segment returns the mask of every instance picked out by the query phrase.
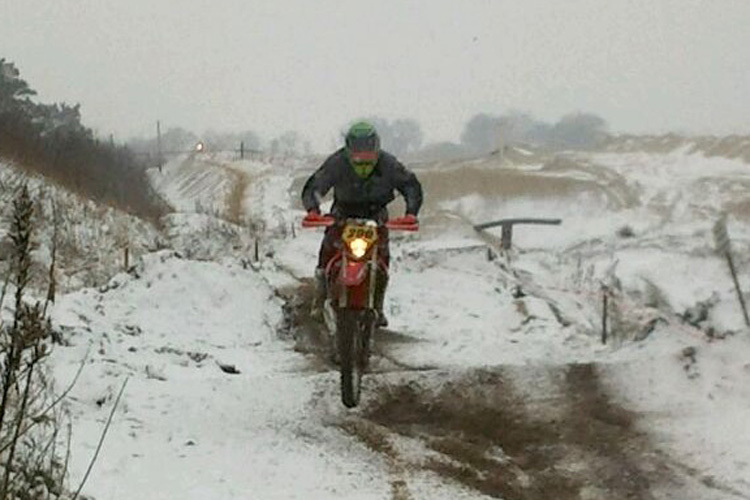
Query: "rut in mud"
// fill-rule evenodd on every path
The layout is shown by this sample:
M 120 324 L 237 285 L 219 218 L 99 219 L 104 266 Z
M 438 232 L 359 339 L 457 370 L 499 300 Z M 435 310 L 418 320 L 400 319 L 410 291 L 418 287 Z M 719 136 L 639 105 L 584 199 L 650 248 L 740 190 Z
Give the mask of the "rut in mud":
M 332 347 L 331 341 L 321 321 L 312 317 L 311 312 L 315 288 L 314 279 L 302 278 L 298 286 L 278 290 L 278 294 L 284 301 L 284 323 L 281 329 L 281 335 L 294 340 L 296 351 L 309 355 L 313 364 L 313 368 L 319 371 L 338 370 L 338 366 L 330 360 Z M 397 344 L 418 342 L 415 338 L 387 329 L 378 329 L 375 333 L 373 347 L 373 357 L 370 368 L 372 374 L 394 371 L 424 371 L 432 368 L 421 366 L 411 366 L 399 362 L 389 354 L 389 347 Z
M 328 371 L 336 368 L 330 359 L 330 341 L 318 320 L 312 317 L 311 310 L 315 289 L 313 279 L 303 278 L 298 286 L 284 288 L 277 291 L 278 295 L 284 300 L 283 310 L 284 322 L 279 332 L 281 336 L 294 341 L 295 351 L 309 355 L 315 371 Z
M 428 470 L 461 483 L 488 496 L 510 500 L 555 499 L 563 500 L 584 499 L 589 500 L 646 499 L 669 497 L 682 487 L 673 469 L 635 426 L 636 416 L 613 403 L 602 389 L 595 365 L 582 364 L 558 367 L 520 367 L 478 371 L 462 374 L 435 372 L 393 384 L 382 384 L 377 389 L 379 395 L 368 403 L 361 414 L 341 424 L 345 431 L 356 436 L 373 449 L 383 454 L 401 470 Z M 421 443 L 429 452 L 416 457 L 401 456 L 393 443 L 403 440 Z

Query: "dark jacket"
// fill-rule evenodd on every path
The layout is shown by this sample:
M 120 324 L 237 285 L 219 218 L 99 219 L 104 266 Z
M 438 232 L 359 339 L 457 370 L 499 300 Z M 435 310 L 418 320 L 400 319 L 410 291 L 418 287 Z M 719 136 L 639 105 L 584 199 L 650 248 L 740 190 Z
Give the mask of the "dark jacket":
M 302 192 L 302 201 L 306 210 L 319 209 L 320 201 L 330 189 L 334 188 L 334 202 L 331 212 L 338 217 L 387 218 L 386 205 L 395 199 L 394 190 L 402 194 L 406 202 L 406 213 L 417 216 L 422 203 L 422 188 L 415 175 L 405 167 L 391 153 L 381 152 L 372 175 L 366 179 L 359 178 L 350 165 L 343 148 L 329 157 L 307 181 Z

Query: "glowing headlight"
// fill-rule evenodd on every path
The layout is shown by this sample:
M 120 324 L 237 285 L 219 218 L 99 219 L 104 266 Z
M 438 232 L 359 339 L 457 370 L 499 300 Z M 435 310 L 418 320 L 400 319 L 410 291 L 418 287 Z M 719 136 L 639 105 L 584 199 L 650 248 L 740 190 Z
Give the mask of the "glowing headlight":
M 364 239 L 360 238 L 356 238 L 349 243 L 349 247 L 352 254 L 355 258 L 360 258 L 364 256 L 367 250 L 368 246 L 368 242 Z

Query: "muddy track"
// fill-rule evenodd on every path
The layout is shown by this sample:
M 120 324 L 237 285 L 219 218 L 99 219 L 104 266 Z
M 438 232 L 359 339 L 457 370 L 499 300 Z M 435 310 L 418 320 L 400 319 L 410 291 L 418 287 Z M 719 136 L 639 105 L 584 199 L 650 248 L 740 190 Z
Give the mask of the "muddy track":
M 250 182 L 249 177 L 247 173 L 223 166 L 219 165 L 225 172 L 233 178 L 232 189 L 228 194 L 225 202 L 226 206 L 225 212 L 227 220 L 236 224 L 242 224 L 244 219 L 244 214 L 243 203 L 245 196 L 245 192 Z
M 320 371 L 338 370 L 338 366 L 331 361 L 331 342 L 321 321 L 311 317 L 311 308 L 315 286 L 312 279 L 302 278 L 298 286 L 278 290 L 278 294 L 284 301 L 284 323 L 280 332 L 283 337 L 294 340 L 296 351 L 309 355 L 314 369 Z M 372 374 L 382 373 L 394 371 L 427 371 L 435 368 L 430 366 L 414 366 L 403 363 L 391 356 L 388 347 L 397 344 L 418 342 L 413 337 L 388 329 L 378 329 L 375 334 L 373 349 L 373 358 L 370 369 Z
M 431 471 L 445 478 L 450 478 L 484 495 L 509 500 L 639 500 L 662 499 L 695 500 L 749 498 L 740 491 L 681 463 L 656 446 L 638 426 L 638 415 L 617 404 L 610 398 L 595 364 L 573 364 L 558 366 L 525 366 L 456 372 L 433 372 L 419 376 L 404 375 L 400 381 L 383 382 L 373 389 L 380 395 L 350 419 L 358 421 L 356 425 L 346 422 L 341 426 L 373 449 L 386 454 L 388 463 L 396 463 L 400 475 L 408 477 L 407 471 Z M 418 444 L 430 452 L 406 456 L 392 444 L 400 440 Z
M 301 279 L 298 286 L 277 290 L 278 296 L 284 300 L 284 323 L 280 331 L 281 336 L 294 341 L 296 351 L 308 355 L 313 371 L 337 371 L 338 367 L 331 359 L 331 344 L 321 322 L 310 315 L 315 285 L 313 279 Z M 407 483 L 407 464 L 401 460 L 393 447 L 389 445 L 387 437 L 389 430 L 358 418 L 351 418 L 339 423 L 343 431 L 362 441 L 370 448 L 384 456 L 388 469 L 391 487 L 391 500 L 412 500 L 412 496 Z M 395 344 L 416 342 L 412 337 L 388 329 L 381 329 L 376 332 L 375 341 L 368 380 L 374 379 L 378 374 L 409 371 L 420 372 L 432 369 L 431 367 L 414 367 L 397 361 L 388 354 L 387 346 Z
M 330 359 L 330 342 L 321 326 L 320 322 L 311 316 L 311 308 L 314 291 L 313 279 L 303 278 L 298 286 L 277 290 L 278 296 L 284 300 L 283 311 L 284 320 L 279 332 L 282 337 L 294 341 L 295 351 L 308 355 L 313 371 L 330 371 L 336 368 Z
M 485 495 L 512 500 L 549 499 L 642 499 L 663 498 L 666 491 L 677 492 L 682 485 L 675 472 L 654 449 L 647 437 L 635 428 L 636 416 L 612 402 L 600 384 L 595 366 L 586 364 L 563 367 L 535 367 L 531 376 L 527 367 L 468 372 L 460 375 L 441 373 L 378 387 L 379 397 L 370 403 L 357 418 L 358 423 L 345 422 L 342 426 L 372 448 L 383 453 L 402 470 L 428 470 L 456 481 Z M 396 452 L 390 441 L 403 438 L 420 442 L 434 454 L 406 462 Z
M 658 449 L 637 426 L 638 416 L 615 403 L 607 393 L 596 365 L 588 364 L 527 366 L 458 371 L 432 370 L 428 372 L 392 361 L 386 369 L 374 369 L 367 377 L 367 395 L 362 406 L 334 424 L 384 457 L 391 479 L 391 499 L 410 500 L 409 479 L 412 474 L 430 472 L 487 496 L 509 500 L 596 500 L 694 498 L 684 494 L 688 480 L 696 471 L 687 471 Z M 303 280 L 299 286 L 278 291 L 285 300 L 285 324 L 281 331 L 283 336 L 294 339 L 296 350 L 309 355 L 312 369 L 318 371 L 334 371 L 338 368 L 330 361 L 328 340 L 320 324 L 309 315 L 314 286 L 311 280 Z M 414 340 L 398 332 L 382 331 L 377 342 L 376 358 L 387 353 L 389 344 Z M 403 453 L 397 443 L 406 441 L 416 445 L 423 453 Z M 703 483 L 715 492 L 722 488 Z

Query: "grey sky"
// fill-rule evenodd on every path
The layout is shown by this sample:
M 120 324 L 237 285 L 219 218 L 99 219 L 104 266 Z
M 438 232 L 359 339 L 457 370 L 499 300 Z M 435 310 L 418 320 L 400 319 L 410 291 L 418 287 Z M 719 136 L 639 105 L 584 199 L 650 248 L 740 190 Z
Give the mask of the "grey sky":
M 303 131 L 320 151 L 333 145 L 341 126 L 356 116 L 376 114 L 389 118 L 413 117 L 419 120 L 429 140 L 456 140 L 466 120 L 478 112 L 499 113 L 512 109 L 528 111 L 542 119 L 555 120 L 565 113 L 579 110 L 600 113 L 616 131 L 750 132 L 750 0 L 369 0 L 0 0 L 0 56 L 14 61 L 43 101 L 81 102 L 85 120 L 103 134 L 114 133 L 118 138 L 151 133 L 156 119 L 200 132 L 208 128 L 223 130 L 254 129 L 267 139 L 289 128 Z

